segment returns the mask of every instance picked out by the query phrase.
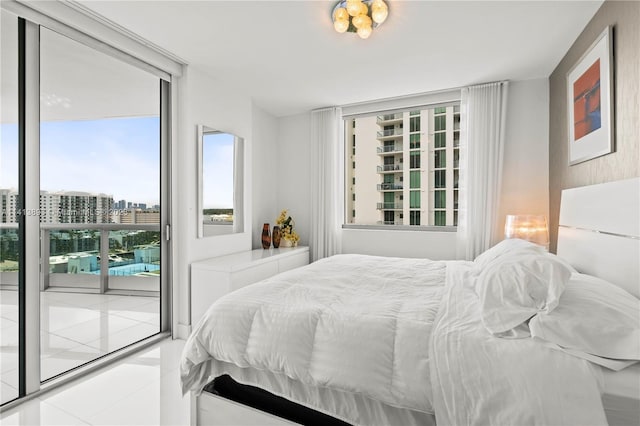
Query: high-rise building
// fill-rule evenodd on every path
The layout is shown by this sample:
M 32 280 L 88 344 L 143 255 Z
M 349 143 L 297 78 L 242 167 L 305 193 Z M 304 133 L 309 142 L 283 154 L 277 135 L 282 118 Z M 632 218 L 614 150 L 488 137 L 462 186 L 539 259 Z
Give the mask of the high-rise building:
M 38 212 L 24 211 L 28 215 L 39 215 L 41 223 L 110 223 L 110 213 L 113 208 L 113 197 L 109 195 L 83 192 L 75 192 L 63 191 L 55 192 L 40 191 Z M 17 223 L 18 211 L 18 192 L 10 189 L 0 189 L 0 203 L 2 207 L 2 212 L 0 219 L 3 223 Z
M 460 120 L 459 105 L 425 108 L 349 119 L 345 121 L 346 177 L 346 223 L 365 225 L 457 226 L 458 210 L 459 145 Z

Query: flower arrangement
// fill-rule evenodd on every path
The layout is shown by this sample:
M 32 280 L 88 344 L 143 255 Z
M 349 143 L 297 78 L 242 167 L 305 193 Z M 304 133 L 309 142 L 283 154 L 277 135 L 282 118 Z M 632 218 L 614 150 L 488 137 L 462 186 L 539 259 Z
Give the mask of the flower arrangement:
M 276 221 L 276 224 L 280 227 L 282 240 L 281 245 L 283 247 L 291 246 L 292 247 L 297 246 L 298 242 L 300 238 L 298 234 L 293 230 L 294 222 L 292 218 L 288 214 L 286 209 L 282 210 L 279 216 Z

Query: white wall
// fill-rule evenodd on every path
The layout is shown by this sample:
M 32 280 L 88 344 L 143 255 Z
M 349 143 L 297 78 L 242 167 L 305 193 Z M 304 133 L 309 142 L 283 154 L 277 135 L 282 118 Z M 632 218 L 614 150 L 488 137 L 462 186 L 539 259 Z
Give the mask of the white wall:
M 253 137 L 254 142 L 253 148 L 253 221 L 251 226 L 252 236 L 252 245 L 254 249 L 261 248 L 261 231 L 263 223 L 269 223 L 272 229 L 281 208 L 278 203 L 278 194 L 282 189 L 278 179 L 279 170 L 278 145 L 278 124 L 275 118 L 254 105 L 252 115 Z
M 510 82 L 508 121 L 506 133 L 504 179 L 500 212 L 503 225 L 505 214 L 519 213 L 548 214 L 548 83 L 546 79 Z M 280 162 L 278 184 L 281 189 L 278 193 L 279 204 L 290 209 L 294 214 L 298 231 L 301 235 L 302 244 L 308 244 L 310 215 L 310 161 L 314 161 L 310 156 L 310 114 L 302 114 L 279 119 L 278 148 Z M 343 252 L 393 256 L 428 257 L 434 259 L 454 259 L 456 251 L 456 234 L 452 232 L 430 232 L 344 229 L 343 234 Z M 501 229 L 495 237 L 499 241 L 502 233 Z
M 508 124 L 506 131 L 500 213 L 501 222 L 494 239 L 498 241 L 502 239 L 505 216 L 509 214 L 531 214 L 548 216 L 549 206 L 549 93 L 547 79 L 532 80 L 511 82 L 509 86 L 509 107 Z
M 173 187 L 174 207 L 173 227 L 174 249 L 174 265 L 173 280 L 174 292 L 173 329 L 177 337 L 184 338 L 188 336 L 190 320 L 190 295 L 189 266 L 191 262 L 202 259 L 250 249 L 252 233 L 252 167 L 246 167 L 245 172 L 246 187 L 244 201 L 246 215 L 244 226 L 245 232 L 201 239 L 197 239 L 197 155 L 196 124 L 203 124 L 209 127 L 238 135 L 245 139 L 245 153 L 247 164 L 251 164 L 253 141 L 252 115 L 253 111 L 251 99 L 227 88 L 227 86 L 191 66 L 179 80 L 176 89 L 178 118 L 177 141 L 173 141 L 174 153 Z

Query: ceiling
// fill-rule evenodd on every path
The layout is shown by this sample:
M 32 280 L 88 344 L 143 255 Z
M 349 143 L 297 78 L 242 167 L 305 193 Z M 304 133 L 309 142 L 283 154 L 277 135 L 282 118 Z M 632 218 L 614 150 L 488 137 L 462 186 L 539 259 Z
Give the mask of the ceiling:
M 439 90 L 504 79 L 519 80 L 548 77 L 603 1 L 389 1 L 389 19 L 365 41 L 352 33 L 338 34 L 332 29 L 331 12 L 335 1 L 92 1 L 80 0 L 80 4 L 185 60 L 191 66 L 198 68 L 220 82 L 252 97 L 256 105 L 275 116 L 287 116 L 330 105 L 342 105 L 377 99 Z

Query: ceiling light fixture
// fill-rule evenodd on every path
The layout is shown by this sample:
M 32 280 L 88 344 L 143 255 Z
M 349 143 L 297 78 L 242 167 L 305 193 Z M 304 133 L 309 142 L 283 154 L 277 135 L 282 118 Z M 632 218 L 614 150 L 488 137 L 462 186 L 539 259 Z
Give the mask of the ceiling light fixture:
M 356 32 L 362 39 L 366 39 L 371 35 L 372 31 L 384 22 L 388 15 L 388 5 L 382 0 L 340 0 L 334 7 L 332 16 L 335 30 L 340 33 L 349 32 Z

